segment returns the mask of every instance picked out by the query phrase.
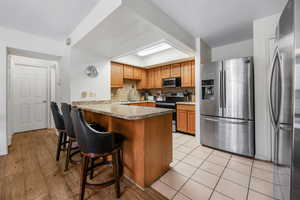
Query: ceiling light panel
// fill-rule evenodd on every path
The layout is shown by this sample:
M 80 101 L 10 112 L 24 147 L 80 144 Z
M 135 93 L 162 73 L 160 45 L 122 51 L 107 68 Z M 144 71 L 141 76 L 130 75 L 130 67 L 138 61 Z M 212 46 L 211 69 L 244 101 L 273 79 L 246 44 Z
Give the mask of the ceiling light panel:
M 168 49 L 172 48 L 172 46 L 166 43 L 161 43 L 156 45 L 155 45 L 151 47 L 145 49 L 138 52 L 137 53 L 138 56 L 145 56 L 160 52 Z

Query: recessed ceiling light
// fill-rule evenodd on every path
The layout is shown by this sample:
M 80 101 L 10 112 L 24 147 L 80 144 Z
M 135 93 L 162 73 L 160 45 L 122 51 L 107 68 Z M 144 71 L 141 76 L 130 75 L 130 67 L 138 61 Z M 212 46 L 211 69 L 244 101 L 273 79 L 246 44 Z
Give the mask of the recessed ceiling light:
M 149 55 L 162 51 L 166 50 L 172 47 L 172 46 L 164 42 L 159 44 L 158 44 L 151 47 L 145 49 L 138 52 L 137 53 L 138 56 L 145 56 Z

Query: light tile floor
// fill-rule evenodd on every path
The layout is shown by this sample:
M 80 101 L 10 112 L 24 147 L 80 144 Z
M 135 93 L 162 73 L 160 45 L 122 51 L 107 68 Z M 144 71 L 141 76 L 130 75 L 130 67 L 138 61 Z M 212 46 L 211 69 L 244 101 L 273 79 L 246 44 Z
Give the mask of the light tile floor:
M 173 133 L 173 162 L 170 164 L 171 168 L 168 172 L 152 185 L 153 188 L 169 199 L 178 200 L 228 200 L 232 199 L 237 200 L 270 200 L 275 199 L 273 190 L 275 182 L 272 175 L 273 165 L 270 163 L 251 159 L 212 149 L 198 144 L 195 137 L 179 133 Z

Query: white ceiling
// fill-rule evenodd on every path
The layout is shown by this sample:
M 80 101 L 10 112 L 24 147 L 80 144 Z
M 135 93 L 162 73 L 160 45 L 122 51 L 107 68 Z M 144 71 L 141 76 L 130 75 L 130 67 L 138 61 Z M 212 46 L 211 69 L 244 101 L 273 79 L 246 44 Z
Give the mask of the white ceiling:
M 57 40 L 65 40 L 68 35 L 72 32 L 79 23 L 91 10 L 100 0 L 0 0 L 0 26 L 2 26 L 42 36 L 51 38 Z
M 173 44 L 165 33 L 158 28 L 141 17 L 130 9 L 126 7 L 121 6 L 103 20 L 100 24 L 87 34 L 78 42 L 73 47 L 92 53 L 90 54 L 99 55 L 109 58 L 113 58 L 125 56 L 130 55 L 137 52 L 145 47 L 158 42 L 164 40 L 168 41 L 171 45 L 177 48 L 176 44 Z M 183 48 L 179 50 L 185 51 Z M 191 53 L 189 52 L 183 52 L 186 53 Z
M 282 11 L 287 0 L 180 0 L 176 1 L 164 0 L 150 0 L 168 15 L 184 29 L 192 34 L 196 37 L 200 37 L 212 47 L 219 46 L 252 38 L 252 20 L 271 15 Z

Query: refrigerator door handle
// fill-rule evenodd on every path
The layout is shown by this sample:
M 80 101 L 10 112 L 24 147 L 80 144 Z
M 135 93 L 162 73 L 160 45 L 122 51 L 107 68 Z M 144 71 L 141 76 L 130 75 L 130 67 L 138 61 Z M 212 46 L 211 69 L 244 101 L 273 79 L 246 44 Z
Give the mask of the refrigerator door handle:
M 268 97 L 269 109 L 271 121 L 272 126 L 275 128 L 277 127 L 277 125 L 274 108 L 273 105 L 272 94 L 273 78 L 274 74 L 275 76 L 275 65 L 278 58 L 278 46 L 275 51 L 275 52 L 272 63 L 271 68 L 271 74 L 269 78 L 269 88 Z
M 224 69 L 223 76 L 223 100 L 224 98 L 223 103 L 223 107 L 226 108 L 226 94 L 227 96 L 226 91 L 226 80 L 227 82 L 226 77 L 226 72 Z
M 223 73 L 222 69 L 219 73 L 220 79 L 219 78 L 220 82 L 220 87 L 219 85 L 220 89 L 220 91 L 219 89 L 220 93 L 219 99 L 220 101 L 220 108 L 223 108 Z
M 220 108 L 223 108 L 223 72 L 221 69 L 220 74 Z
M 232 119 L 227 119 L 219 118 L 217 119 L 209 117 L 203 117 L 204 120 L 216 122 L 225 122 L 235 124 L 247 124 L 250 122 L 246 120 Z

